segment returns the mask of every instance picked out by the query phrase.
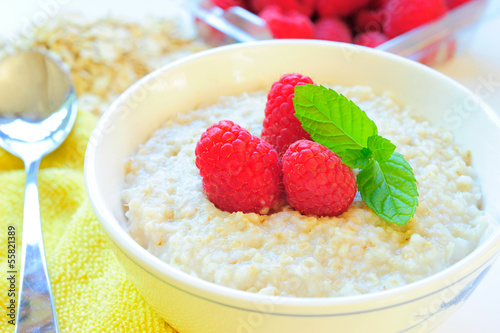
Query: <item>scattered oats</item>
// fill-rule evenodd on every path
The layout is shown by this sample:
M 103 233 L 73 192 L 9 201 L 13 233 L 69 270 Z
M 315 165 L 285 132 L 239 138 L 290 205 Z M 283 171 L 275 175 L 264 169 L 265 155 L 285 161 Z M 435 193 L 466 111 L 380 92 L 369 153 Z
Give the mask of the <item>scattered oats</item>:
M 96 19 L 90 19 L 78 14 L 65 14 L 48 21 L 44 26 L 36 28 L 34 36 L 29 38 L 19 38 L 14 46 L 0 40 L 0 59 L 14 49 L 25 49 L 32 48 L 49 50 L 51 54 L 67 63 L 70 68 L 76 87 L 79 98 L 80 110 L 98 115 L 102 114 L 118 95 L 143 76 L 168 63 L 190 54 L 206 49 L 208 45 L 186 33 L 187 29 L 173 19 L 166 19 L 148 18 L 140 22 L 130 21 L 114 17 L 107 17 Z

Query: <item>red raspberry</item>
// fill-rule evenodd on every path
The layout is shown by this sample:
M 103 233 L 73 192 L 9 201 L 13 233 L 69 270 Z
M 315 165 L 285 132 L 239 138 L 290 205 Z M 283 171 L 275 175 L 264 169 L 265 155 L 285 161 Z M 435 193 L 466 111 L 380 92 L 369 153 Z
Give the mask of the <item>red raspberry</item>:
M 265 111 L 265 118 L 263 124 L 263 130 L 261 136 L 263 140 L 270 143 L 278 152 L 281 156 L 285 152 L 289 145 L 298 140 L 303 139 L 310 139 L 310 135 L 302 128 L 300 121 L 296 118 L 293 104 L 294 90 L 297 85 L 313 84 L 312 78 L 298 74 L 293 73 L 283 75 L 279 80 L 273 84 L 268 95 Z
M 470 0 L 447 0 L 448 7 L 451 9 L 455 8 L 463 4 L 472 1 Z
M 372 0 L 369 7 L 375 9 L 377 9 L 385 7 L 386 5 L 390 0 Z
M 314 26 L 310 18 L 296 11 L 290 11 L 284 12 L 280 7 L 274 6 L 268 6 L 258 15 L 265 20 L 274 38 L 295 38 L 310 39 L 314 37 Z
M 309 17 L 313 14 L 315 2 L 317 0 L 250 0 L 250 5 L 255 13 L 260 13 L 265 7 L 270 6 L 276 6 L 280 7 L 284 11 L 291 11 L 289 10 L 297 11 L 300 13 Z
M 346 23 L 340 19 L 336 17 L 324 17 L 326 18 L 321 18 L 316 22 L 315 29 L 316 27 L 315 35 L 315 39 L 335 41 L 348 43 L 352 43 L 353 41 L 350 30 Z
M 238 6 L 246 8 L 247 7 L 245 1 L 246 0 L 211 0 L 213 4 L 225 10 L 231 7 Z
M 354 19 L 354 28 L 356 32 L 378 31 L 382 31 L 383 27 L 384 17 L 384 10 L 372 11 L 374 10 L 361 10 L 355 14 Z
M 384 31 L 389 38 L 393 38 L 413 29 L 421 25 L 439 18 L 447 12 L 447 6 L 444 0 L 391 0 L 387 3 L 386 10 L 387 18 L 384 24 Z
M 371 0 L 317 0 L 316 5 L 317 12 L 320 17 L 331 16 L 348 16 L 354 13 L 358 10 L 366 6 Z
M 203 179 L 203 187 L 210 201 L 219 209 L 230 212 L 241 211 L 245 213 L 251 212 L 265 214 L 278 203 L 281 197 L 279 190 L 280 176 L 280 168 L 278 164 L 278 154 L 269 143 L 262 141 L 231 121 L 223 120 L 217 124 L 211 125 L 202 135 L 196 147 L 196 164 Z
M 354 42 L 359 45 L 370 47 L 374 48 L 383 43 L 389 40 L 387 36 L 384 34 L 380 32 L 376 31 L 370 31 L 357 35 Z
M 357 191 L 356 179 L 351 169 L 342 163 L 340 158 L 332 151 L 318 143 L 306 140 L 299 140 L 291 145 L 283 156 L 283 180 L 289 204 L 303 214 L 307 215 L 328 216 L 336 216 L 346 211 L 353 201 Z

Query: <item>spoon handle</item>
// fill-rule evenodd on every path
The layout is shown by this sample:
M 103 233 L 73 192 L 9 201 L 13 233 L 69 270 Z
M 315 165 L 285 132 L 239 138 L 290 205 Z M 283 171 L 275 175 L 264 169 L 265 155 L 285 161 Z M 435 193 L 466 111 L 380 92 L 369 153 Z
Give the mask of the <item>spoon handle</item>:
M 36 332 L 53 332 L 57 333 L 58 329 L 55 308 L 52 296 L 43 243 L 40 213 L 39 197 L 37 179 L 37 175 L 40 163 L 40 159 L 30 162 L 26 162 L 26 179 L 23 224 L 21 265 L 19 288 L 19 295 L 15 333 Z

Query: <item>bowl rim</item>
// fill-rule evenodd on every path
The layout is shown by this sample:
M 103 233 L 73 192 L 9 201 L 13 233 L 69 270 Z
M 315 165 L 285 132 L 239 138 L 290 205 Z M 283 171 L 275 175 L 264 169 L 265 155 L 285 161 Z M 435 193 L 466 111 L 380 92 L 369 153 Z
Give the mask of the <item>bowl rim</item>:
M 121 226 L 119 221 L 114 218 L 112 212 L 103 203 L 96 180 L 95 159 L 96 148 L 105 135 L 101 129 L 106 128 L 125 101 L 144 85 L 174 68 L 212 54 L 233 52 L 241 49 L 279 45 L 295 47 L 299 46 L 304 47 L 313 45 L 346 49 L 352 52 L 361 52 L 370 54 L 375 57 L 389 58 L 400 66 L 410 66 L 427 72 L 459 90 L 475 100 L 490 120 L 500 128 L 500 117 L 488 105 L 460 83 L 437 71 L 421 64 L 396 55 L 375 49 L 349 44 L 329 41 L 288 39 L 282 40 L 261 41 L 227 45 L 202 51 L 170 63 L 148 74 L 133 84 L 117 98 L 99 120 L 90 138 L 86 151 L 84 167 L 84 177 L 88 197 L 95 214 L 109 239 L 126 257 L 151 275 L 165 283 L 184 292 L 218 304 L 253 312 L 266 313 L 254 309 L 256 304 L 266 304 L 270 302 L 282 311 L 322 307 L 340 307 L 348 305 L 367 303 L 368 310 L 355 313 L 376 311 L 414 301 L 431 295 L 459 282 L 483 267 L 500 249 L 500 227 L 467 256 L 451 266 L 435 274 L 412 283 L 382 291 L 359 295 L 332 297 L 294 297 L 263 295 L 235 289 L 213 283 L 191 275 L 161 260 L 139 245 Z M 410 299 L 404 296 L 425 289 L 427 294 Z M 449 278 L 465 270 L 467 275 L 458 280 Z M 275 312 L 267 313 L 271 315 L 300 316 L 299 314 Z M 249 308 L 226 303 L 246 303 Z M 470 272 L 470 268 L 476 266 L 480 262 L 484 263 Z M 330 316 L 345 315 L 350 313 L 330 314 Z M 325 316 L 325 314 L 310 315 L 306 314 L 302 316 Z M 445 281 L 452 281 L 455 283 L 443 285 Z M 188 286 L 191 290 L 179 287 L 179 285 Z M 432 288 L 440 282 L 441 286 Z M 212 299 L 202 295 L 211 295 Z

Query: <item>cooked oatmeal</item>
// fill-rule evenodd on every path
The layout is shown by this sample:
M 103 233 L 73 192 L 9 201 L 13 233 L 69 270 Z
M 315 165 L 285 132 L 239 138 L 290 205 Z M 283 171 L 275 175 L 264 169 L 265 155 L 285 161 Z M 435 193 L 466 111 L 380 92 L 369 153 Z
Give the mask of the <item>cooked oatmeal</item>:
M 266 96 L 264 91 L 223 98 L 217 104 L 174 116 L 126 161 L 126 179 L 121 195 L 128 220 L 127 229 L 134 239 L 150 252 L 167 263 L 190 274 L 218 284 L 250 292 L 280 296 L 321 297 L 363 294 L 392 288 L 413 282 L 438 272 L 460 260 L 474 250 L 487 226 L 487 221 L 480 209 L 481 193 L 471 166 L 469 153 L 457 146 L 451 133 L 413 116 L 409 108 L 402 108 L 388 97 L 375 95 L 369 87 L 333 87 L 360 106 L 377 125 L 380 134 L 393 142 L 412 166 L 418 183 L 419 205 L 413 219 L 403 227 L 384 221 L 365 205 L 358 193 L 348 211 L 337 217 L 304 216 L 287 205 L 273 215 L 230 213 L 219 210 L 205 196 L 199 171 L 195 165 L 195 146 L 201 135 L 209 126 L 223 119 L 231 120 L 258 136 L 261 132 Z

